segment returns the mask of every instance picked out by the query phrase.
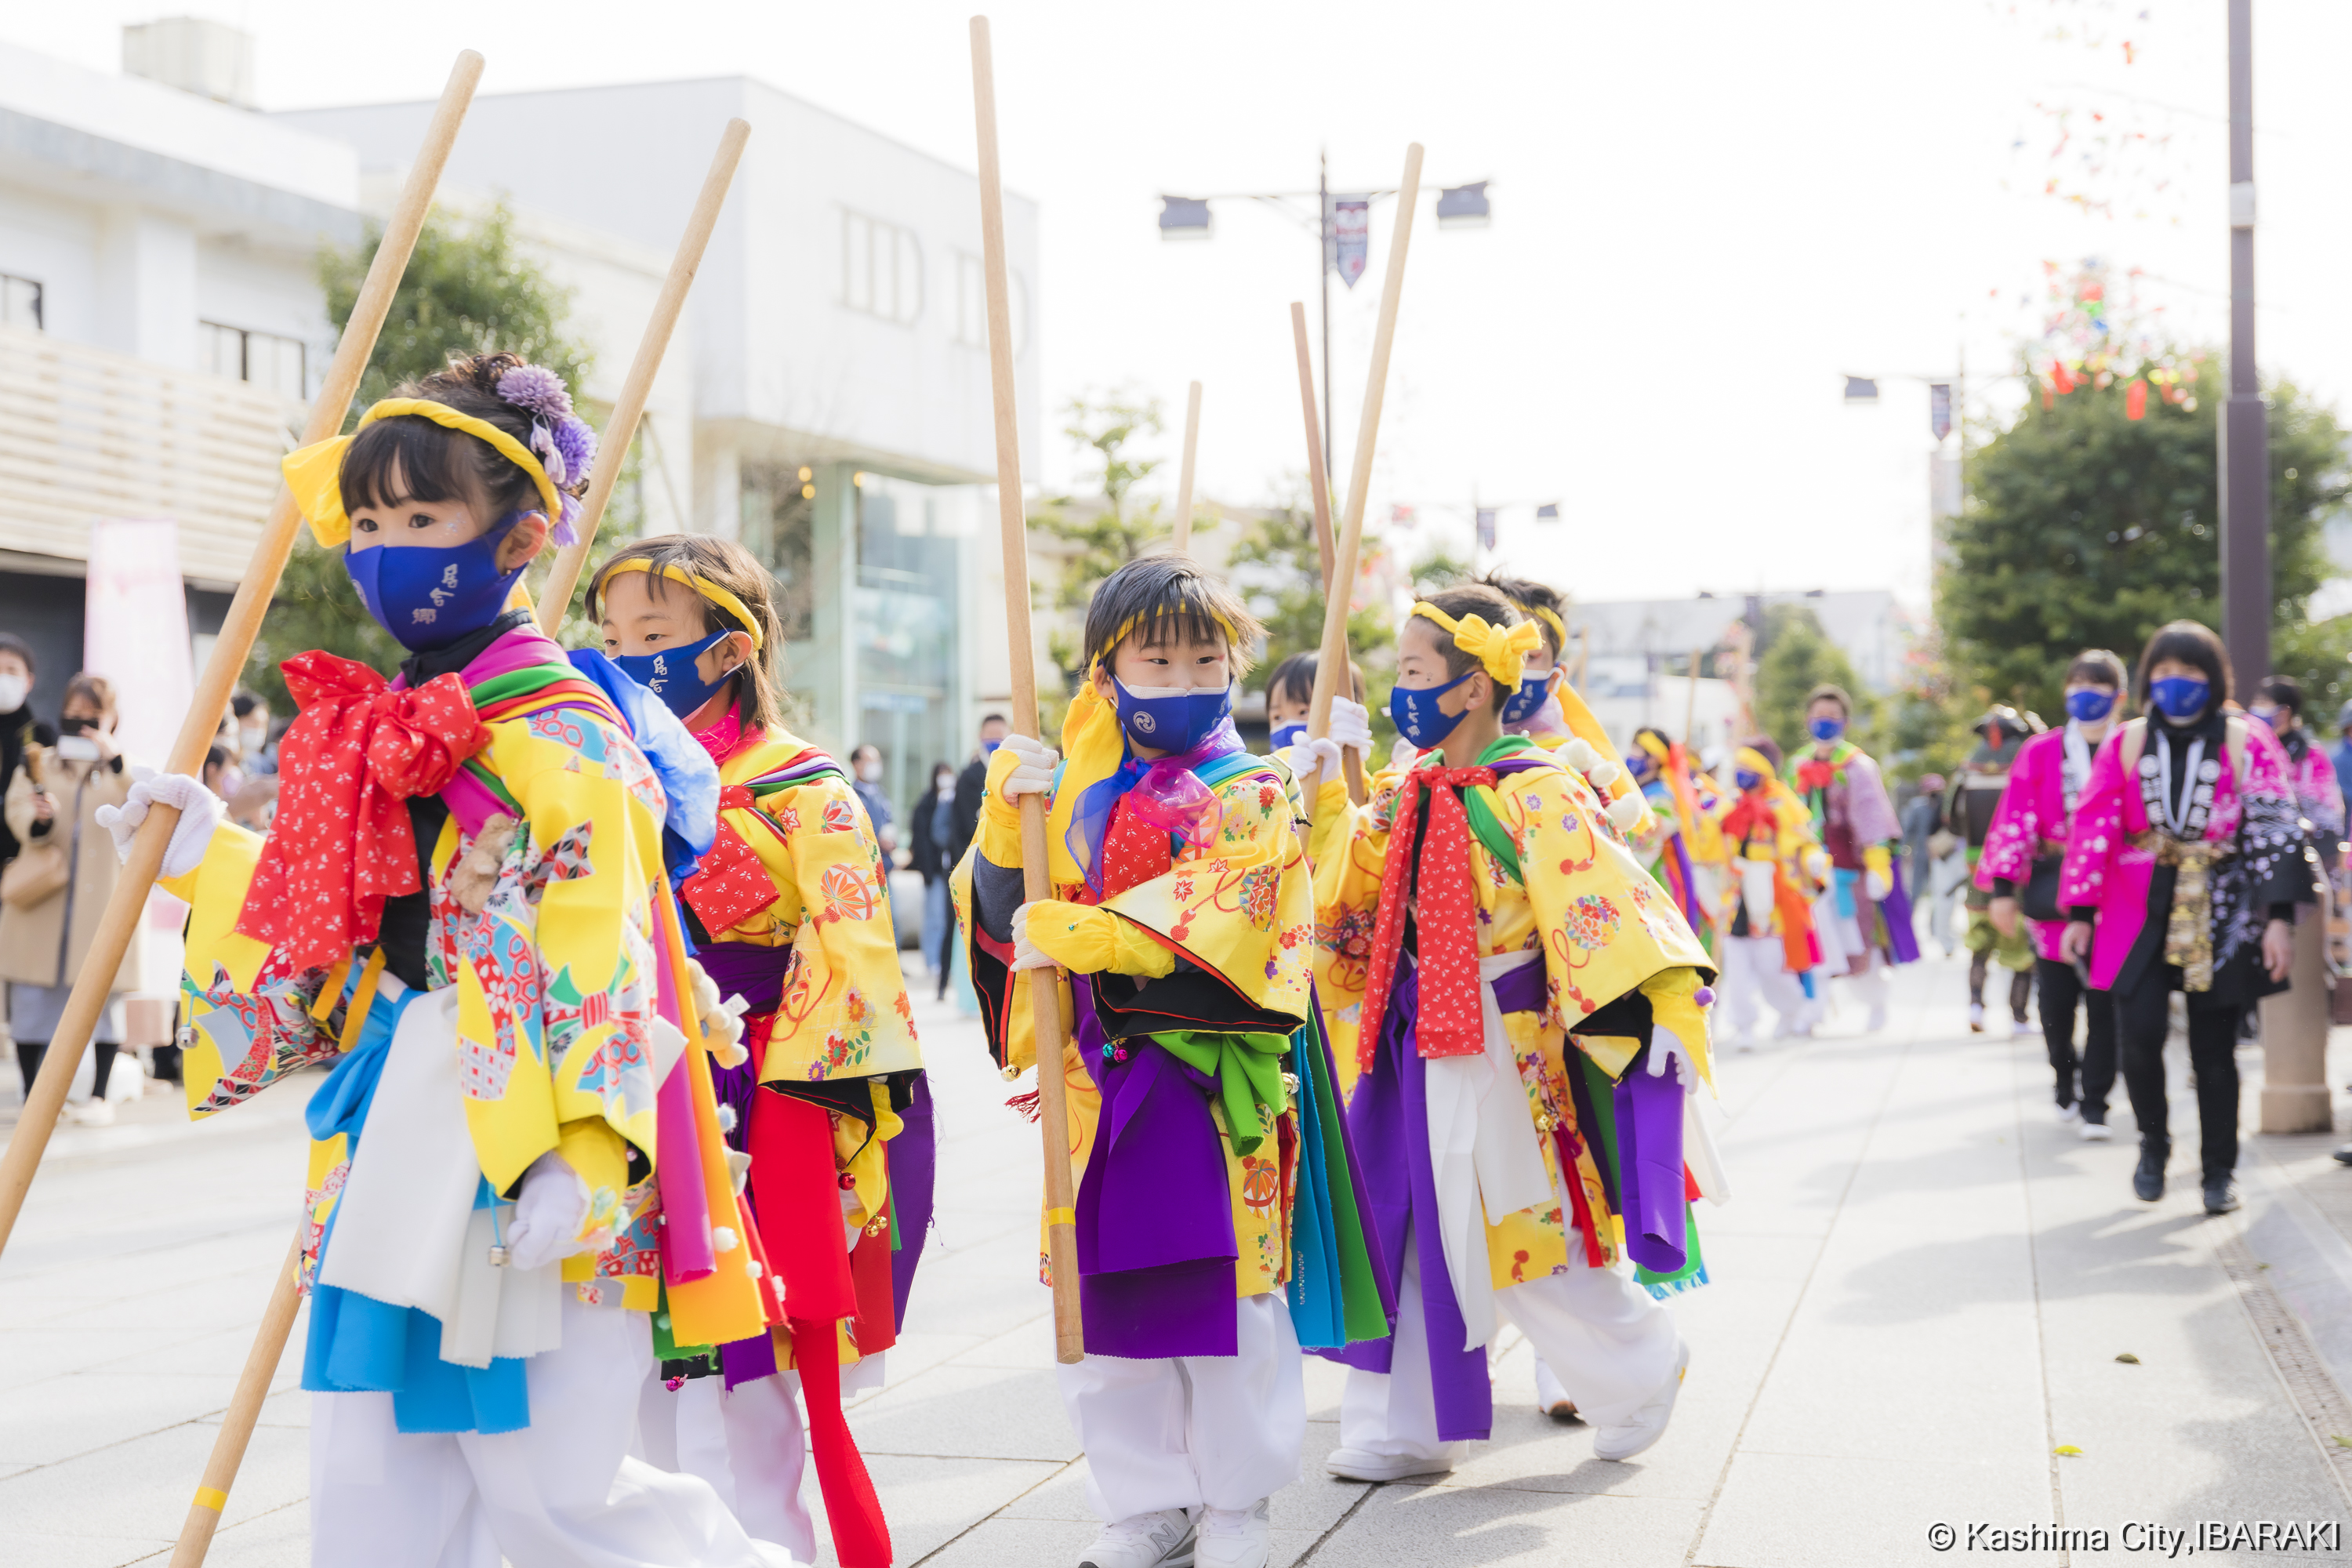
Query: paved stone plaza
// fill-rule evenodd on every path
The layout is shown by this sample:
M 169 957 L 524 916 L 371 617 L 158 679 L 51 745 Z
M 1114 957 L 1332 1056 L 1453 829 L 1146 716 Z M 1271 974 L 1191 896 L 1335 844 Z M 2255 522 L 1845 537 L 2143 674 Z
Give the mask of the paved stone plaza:
M 2124 1527 L 2345 1522 L 2352 1444 L 2352 1173 L 2328 1160 L 2329 1138 L 2248 1139 L 2240 1215 L 2206 1219 L 2193 1188 L 2193 1100 L 2176 1084 L 2173 1192 L 2151 1207 L 2130 1198 L 2130 1121 L 2117 1089 L 2117 1142 L 2090 1146 L 2053 1121 L 2040 1039 L 1961 1033 L 1962 970 L 1937 960 L 1904 972 L 1893 1029 L 1858 1040 L 1851 1011 L 1813 1041 L 1774 1044 L 1723 1062 L 1722 1143 L 1735 1201 L 1698 1215 L 1714 1283 L 1675 1304 L 1694 1360 L 1667 1438 L 1631 1465 L 1592 1459 L 1590 1431 L 1535 1415 L 1528 1350 L 1508 1332 L 1495 1359 L 1496 1435 L 1440 1484 L 1350 1485 L 1324 1476 L 1318 1459 L 1336 1442 L 1339 1373 L 1310 1360 L 1307 1475 L 1274 1499 L 1276 1563 L 1769 1568 L 1953 1561 L 1993 1549 L 1971 1526 L 2108 1532 L 2109 1550 L 1999 1552 L 2007 1562 L 2144 1561 Z M 78 1568 L 165 1561 L 288 1238 L 303 1163 L 298 1085 L 193 1128 L 165 1098 L 133 1105 L 115 1128 L 61 1130 L 0 1270 L 0 1563 Z M 1066 1564 L 1090 1536 L 1078 1454 L 1054 1386 L 1047 1296 L 1034 1282 L 1037 1136 L 1009 1111 L 972 1023 L 927 1002 L 919 1015 L 940 1107 L 940 1215 L 887 1384 L 852 1413 L 905 1564 Z M 306 1405 L 289 1355 L 210 1559 L 226 1568 L 306 1562 Z M 2202 1561 L 2340 1561 L 2334 1552 L 2199 1552 Z M 2260 1054 L 2243 1053 L 2250 1118 Z M 1960 1537 L 1949 1553 L 1929 1544 L 1939 1522 Z

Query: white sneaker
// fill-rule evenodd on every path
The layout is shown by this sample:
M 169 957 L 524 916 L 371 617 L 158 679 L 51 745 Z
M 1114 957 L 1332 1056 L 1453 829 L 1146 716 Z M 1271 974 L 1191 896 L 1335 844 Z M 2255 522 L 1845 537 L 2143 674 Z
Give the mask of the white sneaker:
M 2027 1019 L 2012 1019 L 2011 1037 L 2021 1038 L 2041 1034 L 2039 1026 Z
M 2056 1119 L 2061 1126 L 2073 1124 L 2083 1121 L 2079 1105 L 2071 1103 L 2066 1105 L 2056 1107 Z
M 1538 1412 L 1556 1421 L 1570 1422 L 1578 1419 L 1576 1406 L 1547 1363 L 1538 1356 L 1535 1363 L 1535 1379 Z
M 1601 1428 L 1596 1435 L 1593 1452 L 1597 1459 L 1624 1461 L 1647 1449 L 1663 1436 L 1672 1415 L 1688 1363 L 1689 1351 L 1686 1343 L 1679 1347 L 1675 1372 L 1664 1386 L 1623 1423 Z
M 1453 1459 L 1443 1456 L 1434 1458 L 1384 1456 L 1344 1447 L 1333 1450 L 1325 1462 L 1328 1472 L 1341 1479 L 1369 1482 L 1390 1482 L 1414 1476 L 1444 1474 L 1454 1468 Z
M 1981 1003 L 1971 1003 L 1969 1006 L 1968 1013 L 1969 1026 L 1971 1032 L 1981 1033 L 1984 1029 L 1985 1008 Z
M 1885 1004 L 1873 1004 L 1867 1013 L 1864 1032 L 1874 1034 L 1885 1029 L 1888 1022 L 1888 1011 Z
M 1267 1568 L 1270 1553 L 1269 1500 L 1263 1499 L 1245 1510 L 1206 1509 L 1198 1525 L 1196 1568 Z
M 1078 1568 L 1189 1568 L 1195 1563 L 1193 1529 L 1188 1511 L 1179 1509 L 1141 1515 L 1107 1526 L 1079 1558 Z
M 84 1126 L 107 1126 L 114 1124 L 117 1119 L 112 1102 L 94 1098 L 79 1108 L 74 1114 L 75 1122 Z
M 2080 1128 L 2079 1135 L 2084 1142 L 2107 1142 L 2112 1140 L 2113 1134 L 2109 1127 L 2103 1122 L 2092 1122 L 2085 1121 Z

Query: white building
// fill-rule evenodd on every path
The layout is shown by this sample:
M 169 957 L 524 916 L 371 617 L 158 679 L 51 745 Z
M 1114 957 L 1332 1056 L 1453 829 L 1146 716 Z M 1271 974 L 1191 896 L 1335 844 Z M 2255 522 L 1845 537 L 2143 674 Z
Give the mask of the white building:
M 657 409 L 646 460 L 647 516 L 658 523 L 674 503 L 697 529 L 740 539 L 777 574 L 792 637 L 787 674 L 805 706 L 807 738 L 840 753 L 864 740 L 884 747 L 891 799 L 908 802 L 938 760 L 961 763 L 979 713 L 1007 700 L 1010 686 L 993 501 L 993 432 L 981 278 L 976 177 L 747 78 L 720 79 L 478 97 L 446 173 L 451 187 L 504 196 L 526 223 L 603 233 L 643 254 L 667 256 L 683 226 L 726 121 L 740 115 L 753 133 L 669 353 L 686 374 L 690 406 Z M 419 102 L 297 111 L 272 121 L 352 144 L 371 181 L 394 176 L 416 144 L 432 106 Z M 1036 206 L 1010 194 L 1006 204 L 1024 458 L 1034 463 L 1039 437 Z M 635 310 L 615 289 L 598 378 L 625 373 L 635 338 L 618 323 Z
M 0 625 L 31 639 L 40 656 L 36 708 L 54 715 L 61 684 L 82 659 L 83 572 L 94 517 L 173 518 L 197 635 L 217 626 L 278 485 L 276 462 L 299 422 L 331 340 L 315 265 L 320 244 L 358 239 L 359 160 L 350 146 L 223 101 L 247 89 L 238 34 L 212 28 L 213 51 L 190 47 L 189 23 L 127 30 L 126 56 L 181 84 L 100 73 L 0 44 Z

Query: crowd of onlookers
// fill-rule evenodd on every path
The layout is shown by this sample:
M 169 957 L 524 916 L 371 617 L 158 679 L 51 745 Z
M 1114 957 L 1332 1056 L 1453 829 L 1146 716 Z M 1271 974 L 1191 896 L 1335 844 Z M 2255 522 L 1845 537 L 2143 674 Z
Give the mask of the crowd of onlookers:
M 103 676 L 79 671 L 66 681 L 54 722 L 35 710 L 36 656 L 28 642 L 0 632 L 0 983 L 5 983 L 5 1025 L 26 1089 L 37 1072 L 114 889 L 120 863 L 98 814 L 122 804 L 133 781 L 153 759 L 125 756 L 116 734 L 120 715 L 115 685 Z M 68 1112 L 85 1123 L 110 1123 L 116 1104 L 147 1079 L 178 1079 L 178 1050 L 168 1039 L 176 975 L 148 961 L 144 941 L 135 941 L 118 969 L 93 1036 L 89 1082 Z M 275 814 L 278 789 L 276 747 L 282 729 L 259 694 L 240 689 L 224 713 L 202 769 L 204 783 L 224 801 L 228 817 L 260 831 Z M 139 992 L 157 999 L 134 1027 L 131 1002 Z M 126 1046 L 144 1051 L 144 1059 L 123 1058 Z

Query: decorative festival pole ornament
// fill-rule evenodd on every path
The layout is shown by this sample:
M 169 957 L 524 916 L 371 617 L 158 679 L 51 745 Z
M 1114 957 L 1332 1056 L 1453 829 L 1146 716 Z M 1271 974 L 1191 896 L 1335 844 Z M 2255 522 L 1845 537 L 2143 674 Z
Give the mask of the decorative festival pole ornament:
M 997 462 L 997 482 L 1010 650 L 1013 728 L 1032 739 L 1040 737 L 1017 424 L 1003 217 L 988 18 L 975 16 L 971 26 L 985 287 Z M 1031 971 L 1026 978 L 1031 993 L 1045 1173 L 1045 1231 L 1058 1363 L 1076 1365 L 1085 1354 L 1075 1233 L 1075 1185 L 1072 1175 L 1063 1064 L 1066 1034 L 1059 971 Z M 1050 900 L 1045 803 L 1041 794 L 1026 794 L 1020 800 L 1025 902 Z
M 748 122 L 737 117 L 728 121 L 612 414 L 600 437 L 598 452 L 576 527 L 577 541 L 558 550 L 535 611 L 541 626 L 551 636 L 556 635 L 585 563 L 597 528 L 625 464 L 652 385 L 727 195 L 751 132 Z
M 1307 440 L 1315 532 L 1328 616 L 1328 599 L 1337 593 L 1343 600 L 1352 595 L 1352 582 L 1342 595 L 1338 588 L 1328 465 L 1323 450 L 1304 303 L 1294 300 L 1290 309 Z M 1351 750 L 1342 749 L 1342 770 L 1351 801 L 1360 805 L 1368 796 L 1362 758 Z M 1314 803 L 1310 798 L 1307 803 L 1311 822 Z
M 0 1248 L 5 1248 L 112 982 L 142 915 L 180 814 L 175 806 L 157 800 L 138 830 L 92 938 L 92 942 L 0 1164 Z M 302 444 L 323 442 L 340 431 L 430 205 L 433 192 L 483 68 L 482 57 L 469 49 L 459 55 L 397 205 L 389 220 L 304 429 Z M 197 776 L 251 648 L 302 522 L 294 499 L 283 483 L 215 644 L 167 764 L 169 772 Z
M 1327 593 L 1325 626 L 1307 722 L 1310 738 L 1326 738 L 1339 675 L 1349 668 L 1347 621 L 1358 566 L 1362 524 L 1423 155 L 1421 143 L 1408 146 L 1398 201 L 1398 220 L 1389 251 L 1358 437 L 1351 457 L 1351 472 L 1344 520 L 1337 543 L 1334 572 Z M 1306 801 L 1311 818 L 1316 798 L 1310 792 Z
M 1179 553 L 1189 553 L 1192 531 L 1197 440 L 1202 390 L 1202 383 L 1193 380 L 1189 385 L 1186 419 L 1174 528 L 1174 551 Z
M 304 445 L 326 440 L 340 431 L 429 209 L 435 190 L 485 66 L 482 55 L 467 49 L 459 55 L 386 226 L 306 425 Z M 146 898 L 180 813 L 158 800 L 138 831 L 85 965 L 8 1151 L 8 1168 L 0 1173 L 0 1245 L 12 1226 L 46 1137 Z M 199 1568 L 205 1561 L 299 1309 L 299 1271 L 306 1215 L 280 1271 L 171 1558 L 171 1568 Z M 196 773 L 302 523 L 293 495 L 281 483 L 274 508 L 225 622 L 170 763 L 173 773 Z M 20 1144 L 30 1144 L 20 1180 L 15 1168 Z M 54 1094 L 42 1099 L 58 1065 Z

